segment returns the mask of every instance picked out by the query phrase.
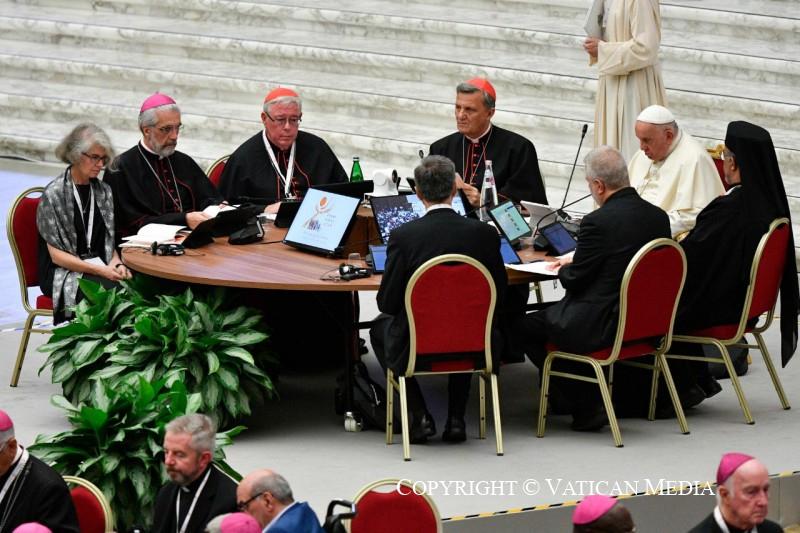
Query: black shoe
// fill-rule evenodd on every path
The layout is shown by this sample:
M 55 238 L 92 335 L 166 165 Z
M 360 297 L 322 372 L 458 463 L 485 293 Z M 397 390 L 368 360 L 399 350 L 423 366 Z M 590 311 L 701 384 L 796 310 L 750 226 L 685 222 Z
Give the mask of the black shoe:
M 706 399 L 706 394 L 700 386 L 693 385 L 685 390 L 679 392 L 679 400 L 684 410 L 691 408 L 699 404 Z M 656 406 L 655 419 L 670 419 L 676 416 L 672 403 L 667 397 L 663 404 Z
M 573 413 L 573 421 L 571 425 L 571 430 L 584 432 L 601 430 L 608 422 L 608 417 L 602 404 L 598 404 L 588 409 L 581 409 Z
M 363 338 L 359 338 L 359 351 L 360 355 L 364 355 L 369 353 L 369 350 L 366 344 L 366 340 Z
M 432 417 L 429 413 L 426 413 L 420 417 L 414 416 L 412 420 L 412 424 L 410 430 L 410 442 L 413 444 L 422 444 L 427 442 L 428 437 L 433 437 L 436 433 L 435 423 Z
M 573 413 L 573 404 L 557 387 L 553 387 L 551 383 L 548 393 L 548 401 L 550 413 L 553 415 L 567 415 Z
M 722 387 L 716 379 L 710 375 L 699 378 L 697 381 L 698 386 L 702 389 L 704 393 L 706 398 L 710 398 L 722 391 Z
M 447 421 L 445 429 L 442 435 L 442 440 L 446 442 L 456 443 L 459 442 L 464 442 L 466 438 L 465 421 L 463 417 L 450 416 Z

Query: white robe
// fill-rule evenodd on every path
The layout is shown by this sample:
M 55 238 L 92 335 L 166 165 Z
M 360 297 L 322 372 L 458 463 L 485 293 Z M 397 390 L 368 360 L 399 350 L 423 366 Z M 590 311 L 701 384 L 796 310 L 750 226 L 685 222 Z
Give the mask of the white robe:
M 604 39 L 599 43 L 597 63 L 599 77 L 596 104 L 594 136 L 595 146 L 606 144 L 619 149 L 628 162 L 639 146 L 634 130 L 636 117 L 645 108 L 651 105 L 658 104 L 666 107 L 666 94 L 658 61 L 658 54 L 661 36 L 661 24 L 658 0 L 604 0 L 611 3 L 605 23 Z
M 696 218 L 700 211 L 713 200 L 725 192 L 717 169 L 707 150 L 690 135 L 680 130 L 666 158 L 662 161 L 657 163 L 648 158 L 641 149 L 634 155 L 628 166 L 630 182 L 642 198 L 661 208 L 668 214 L 673 238 L 694 228 Z

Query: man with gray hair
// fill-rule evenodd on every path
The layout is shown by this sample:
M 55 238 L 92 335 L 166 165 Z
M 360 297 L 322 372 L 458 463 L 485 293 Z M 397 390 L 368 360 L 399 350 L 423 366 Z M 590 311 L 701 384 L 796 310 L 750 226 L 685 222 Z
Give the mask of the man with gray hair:
M 507 278 L 499 247 L 499 236 L 492 226 L 461 216 L 452 209 L 451 202 L 457 190 L 454 164 L 444 156 L 427 156 L 415 170 L 416 193 L 427 209 L 424 216 L 392 230 L 388 243 L 385 270 L 377 297 L 378 308 L 381 312 L 370 331 L 373 348 L 381 366 L 402 375 L 406 370 L 409 354 L 409 333 L 404 298 L 406 287 L 413 273 L 429 259 L 445 254 L 462 254 L 476 259 L 486 267 L 492 276 L 497 292 L 496 311 L 502 309 L 506 292 Z M 466 439 L 464 416 L 470 387 L 471 374 L 451 374 L 449 378 L 448 417 L 442 439 L 449 442 L 460 442 Z M 429 412 L 416 378 L 406 379 L 408 407 L 412 415 L 410 441 L 416 444 L 423 443 L 436 434 L 435 423 Z M 499 356 L 501 351 L 494 346 L 493 354 Z
M 5 411 L 0 410 L 0 532 L 11 532 L 18 526 L 32 522 L 38 522 L 55 533 L 78 533 L 79 527 L 76 514 L 68 488 L 61 475 L 46 464 L 32 455 L 16 441 L 13 421 Z
M 662 105 L 650 105 L 639 114 L 635 126 L 635 132 L 640 144 L 640 150 L 633 155 L 628 166 L 631 184 L 642 198 L 664 210 L 669 215 L 672 236 L 678 238 L 694 227 L 696 218 L 700 211 L 713 200 L 724 193 L 719 174 L 709 154 L 691 135 L 679 128 L 673 114 Z
M 236 482 L 212 464 L 217 432 L 209 416 L 201 414 L 191 414 L 176 418 L 167 425 L 164 441 L 164 464 L 171 481 L 161 488 L 155 500 L 152 533 L 179 533 L 203 531 L 209 521 L 217 515 L 236 511 Z
M 239 511 L 249 514 L 258 522 L 264 533 L 319 533 L 323 531 L 314 512 L 306 502 L 295 502 L 291 489 L 285 478 L 276 472 L 267 469 L 263 469 L 252 472 L 242 479 L 236 491 Z
M 625 162 L 620 152 L 610 146 L 599 146 L 585 157 L 586 181 L 590 192 L 599 208 L 583 218 L 580 228 L 575 254 L 550 263 L 566 292 L 563 299 L 541 311 L 529 315 L 526 320 L 528 355 L 540 370 L 546 356 L 545 343 L 552 342 L 562 350 L 575 353 L 588 353 L 611 346 L 617 332 L 619 293 L 623 277 L 629 262 L 639 249 L 653 239 L 670 237 L 669 220 L 663 210 L 643 200 L 630 185 Z M 573 415 L 572 428 L 577 431 L 597 430 L 607 421 L 597 387 L 573 380 L 558 380 L 551 384 L 551 391 L 568 400 L 564 407 Z M 558 360 L 553 369 L 570 367 L 570 371 L 585 372 L 584 365 L 573 367 Z
M 243 143 L 228 159 L 220 179 L 220 191 L 225 198 L 232 202 L 248 201 L 257 205 L 269 206 L 267 212 L 277 212 L 280 202 L 288 198 L 302 198 L 307 190 L 314 185 L 347 182 L 348 176 L 332 150 L 322 138 L 298 129 L 302 118 L 302 102 L 298 93 L 288 88 L 278 87 L 270 92 L 264 99 L 261 116 L 264 129 Z
M 498 194 L 503 199 L 510 199 L 518 203 L 522 200 L 547 204 L 545 188 L 540 172 L 536 150 L 532 142 L 520 135 L 492 124 L 497 96 L 495 89 L 488 79 L 477 77 L 459 84 L 456 89 L 455 116 L 458 131 L 434 142 L 430 147 L 430 154 L 445 156 L 454 162 L 458 177 L 457 182 L 458 187 L 474 208 L 479 206 L 486 161 L 491 161 Z
M 156 93 L 146 99 L 141 106 L 138 120 L 142 139 L 137 145 L 120 155 L 111 165 L 104 179 L 111 186 L 114 198 L 117 239 L 137 233 L 140 228 L 149 223 L 184 225 L 193 229 L 209 217 L 202 212 L 208 206 L 218 204 L 221 198 L 203 171 L 192 158 L 176 149 L 179 134 L 182 128 L 180 109 L 172 98 L 164 94 Z

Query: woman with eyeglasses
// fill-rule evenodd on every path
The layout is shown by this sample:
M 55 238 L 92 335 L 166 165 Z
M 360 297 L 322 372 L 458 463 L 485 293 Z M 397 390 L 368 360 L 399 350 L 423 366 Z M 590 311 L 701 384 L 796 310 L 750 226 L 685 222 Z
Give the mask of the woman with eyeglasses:
M 131 273 L 122 263 L 114 247 L 114 207 L 111 188 L 98 177 L 114 154 L 109 137 L 102 129 L 92 123 L 83 123 L 75 127 L 59 144 L 55 152 L 57 157 L 69 166 L 46 187 L 37 211 L 37 225 L 40 237 L 39 268 L 40 288 L 45 295 L 52 297 L 56 324 L 71 316 L 71 308 L 83 298 L 78 285 L 79 278 L 92 280 L 108 288 L 120 281 L 131 277 Z

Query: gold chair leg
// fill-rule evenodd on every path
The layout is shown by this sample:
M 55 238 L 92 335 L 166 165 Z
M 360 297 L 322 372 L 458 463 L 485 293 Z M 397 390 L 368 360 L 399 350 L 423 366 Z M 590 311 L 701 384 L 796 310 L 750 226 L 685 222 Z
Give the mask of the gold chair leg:
M 533 291 L 535 294 L 537 303 L 543 303 L 543 295 L 540 283 L 538 281 L 533 283 Z
M 756 340 L 764 360 L 783 409 L 786 410 L 790 409 L 790 405 L 787 398 L 765 343 L 761 335 L 754 332 L 753 334 Z
M 402 433 L 403 451 L 404 461 L 411 461 L 410 448 L 409 423 L 407 405 L 406 387 L 405 376 L 399 376 L 400 401 L 401 403 L 401 415 Z
M 21 340 L 10 384 L 11 387 L 16 387 L 18 384 L 24 359 L 30 336 L 34 320 L 37 315 L 30 312 L 25 322 Z
M 537 432 L 537 437 L 542 438 L 545 432 L 546 417 L 548 401 L 550 374 L 553 358 L 548 355 L 541 370 L 542 374 L 542 381 L 540 393 L 539 411 L 538 415 Z
M 393 442 L 393 399 L 394 395 L 393 374 L 390 368 L 386 370 L 386 381 L 387 385 L 386 389 L 387 393 L 386 400 L 386 429 L 385 427 L 386 435 L 386 444 L 390 446 Z
M 716 340 L 712 338 L 712 343 L 717 349 L 721 355 L 729 375 L 733 387 L 735 391 L 747 424 L 754 424 L 754 421 L 738 377 L 733 366 L 729 353 L 726 347 Z
M 486 433 L 486 405 L 485 382 L 485 374 L 479 374 L 479 439 L 485 439 Z
M 652 372 L 650 397 L 648 409 L 648 420 L 653 421 L 655 418 L 655 410 L 657 401 L 658 385 L 661 365 L 661 360 L 657 357 L 655 357 Z
M 500 407 L 498 382 L 496 374 L 492 373 L 490 376 L 490 383 L 492 396 L 493 414 L 495 428 L 496 442 L 496 447 L 497 455 L 500 456 L 504 455 L 501 424 Z
M 590 363 L 593 368 L 594 368 L 606 412 L 609 420 L 609 424 L 611 428 L 612 434 L 616 447 L 623 447 L 621 435 L 611 399 L 611 395 L 607 383 L 602 367 L 593 359 Z
M 678 421 L 680 429 L 683 434 L 690 434 L 688 424 L 680 401 L 668 363 L 664 354 L 660 352 L 656 357 L 656 366 L 662 368 L 664 377 Z M 655 391 L 657 388 L 657 381 L 654 381 L 654 390 L 651 396 L 651 404 L 650 408 L 651 416 L 651 421 L 654 417 L 656 395 Z M 657 380 L 658 369 L 654 370 L 654 376 Z

